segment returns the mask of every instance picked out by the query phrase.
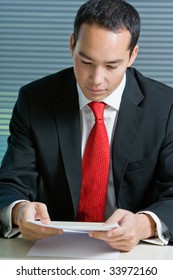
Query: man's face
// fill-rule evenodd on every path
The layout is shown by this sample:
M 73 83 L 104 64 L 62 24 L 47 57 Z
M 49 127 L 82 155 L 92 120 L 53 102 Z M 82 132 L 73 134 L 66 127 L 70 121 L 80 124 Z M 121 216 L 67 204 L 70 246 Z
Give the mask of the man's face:
M 74 47 L 74 38 L 71 34 L 70 43 L 70 47 L 73 58 L 75 75 L 78 83 L 83 93 L 89 100 L 94 101 L 99 101 L 101 100 L 110 94 L 118 87 L 121 82 L 123 77 L 126 70 L 134 61 L 136 57 L 138 50 L 137 45 L 134 49 L 130 57 L 129 45 L 131 37 L 129 31 L 123 30 L 117 34 L 107 29 L 95 25 L 83 24 L 80 29 L 78 39 Z

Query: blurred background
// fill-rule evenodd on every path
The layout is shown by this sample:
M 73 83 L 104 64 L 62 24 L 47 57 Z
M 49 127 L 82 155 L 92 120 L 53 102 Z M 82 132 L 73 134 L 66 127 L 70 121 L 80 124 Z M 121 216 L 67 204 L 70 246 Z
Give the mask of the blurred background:
M 69 37 L 73 30 L 73 23 L 74 17 L 80 5 L 86 1 L 36 0 L 0 0 L 0 163 L 6 148 L 6 143 L 9 132 L 8 128 L 13 106 L 17 98 L 19 88 L 30 81 L 37 79 L 72 65 L 72 61 L 69 50 Z M 141 17 L 142 25 L 141 34 L 139 42 L 139 53 L 134 66 L 145 75 L 158 80 L 170 86 L 173 86 L 173 1 L 153 1 L 149 0 L 141 1 L 134 0 L 132 1 L 127 1 L 137 9 Z

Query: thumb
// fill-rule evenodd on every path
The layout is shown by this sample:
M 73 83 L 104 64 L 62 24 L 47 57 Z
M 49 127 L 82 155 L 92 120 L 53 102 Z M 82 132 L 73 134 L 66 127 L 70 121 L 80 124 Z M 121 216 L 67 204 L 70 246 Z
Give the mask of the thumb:
M 129 211 L 122 209 L 117 209 L 106 221 L 105 223 L 108 224 L 113 223 L 117 223 L 115 222 L 119 223 L 129 212 Z
M 36 212 L 38 216 L 38 217 L 42 223 L 46 224 L 50 224 L 51 221 L 47 210 L 47 206 L 43 203 L 37 203 L 39 202 L 35 203 L 35 206 Z

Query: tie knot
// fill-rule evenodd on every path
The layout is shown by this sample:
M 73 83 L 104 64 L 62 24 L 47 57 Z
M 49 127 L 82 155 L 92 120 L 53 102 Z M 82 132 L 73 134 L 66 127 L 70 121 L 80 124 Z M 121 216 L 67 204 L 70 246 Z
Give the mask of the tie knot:
M 92 102 L 87 105 L 91 108 L 91 109 L 93 112 L 96 119 L 97 120 L 103 120 L 104 108 L 106 104 L 102 102 Z

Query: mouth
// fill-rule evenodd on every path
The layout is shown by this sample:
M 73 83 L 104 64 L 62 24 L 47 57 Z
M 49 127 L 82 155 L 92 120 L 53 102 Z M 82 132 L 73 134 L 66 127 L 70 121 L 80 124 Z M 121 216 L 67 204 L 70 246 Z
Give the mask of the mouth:
M 102 94 L 106 92 L 106 90 L 104 89 L 100 89 L 96 88 L 98 89 L 95 88 L 87 87 L 87 90 L 92 93 L 95 94 Z

